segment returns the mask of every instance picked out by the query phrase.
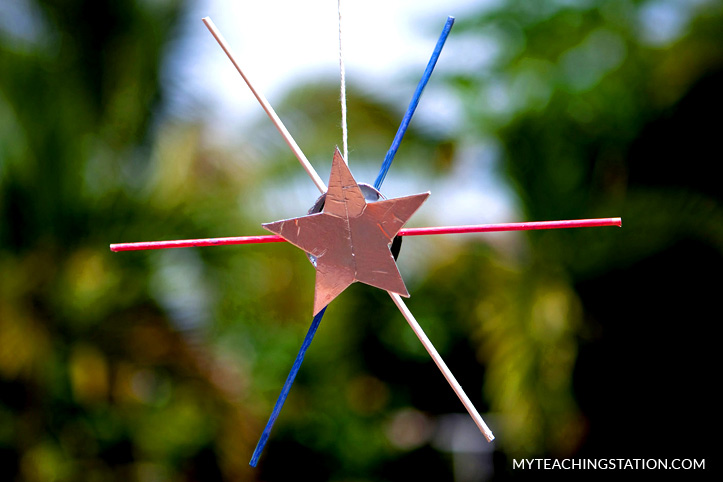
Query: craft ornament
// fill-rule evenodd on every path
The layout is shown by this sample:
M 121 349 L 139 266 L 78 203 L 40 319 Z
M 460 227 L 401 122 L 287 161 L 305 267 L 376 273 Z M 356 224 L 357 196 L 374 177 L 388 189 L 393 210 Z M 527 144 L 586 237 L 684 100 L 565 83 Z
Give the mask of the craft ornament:
M 111 251 L 118 251 L 279 242 L 287 241 L 305 251 L 317 270 L 313 320 L 250 461 L 250 466 L 256 466 L 275 422 L 283 406 L 328 304 L 351 284 L 358 281 L 387 291 L 395 304 L 458 397 L 485 438 L 492 442 L 494 436 L 400 296 L 409 296 L 389 245 L 402 236 L 471 233 L 604 226 L 621 226 L 621 218 L 608 218 L 481 225 L 416 228 L 401 229 L 428 196 L 430 192 L 394 199 L 384 199 L 378 190 L 384 180 L 455 19 L 449 17 L 380 170 L 373 187 L 356 182 L 338 148 L 334 153 L 328 189 L 264 96 L 255 88 L 236 60 L 227 43 L 211 20 L 207 17 L 202 20 L 231 61 L 322 195 L 308 215 L 262 225 L 275 235 L 110 244 Z M 346 133 L 344 128 L 344 147 L 346 151 Z M 342 61 L 342 91 L 344 86 Z

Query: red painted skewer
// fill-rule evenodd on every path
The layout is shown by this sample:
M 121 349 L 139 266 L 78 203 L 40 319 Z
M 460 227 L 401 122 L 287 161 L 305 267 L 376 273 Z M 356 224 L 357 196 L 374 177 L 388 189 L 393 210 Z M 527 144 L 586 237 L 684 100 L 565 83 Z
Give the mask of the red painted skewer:
M 264 243 L 285 242 L 286 240 L 277 235 L 260 235 L 258 236 L 226 237 L 222 238 L 213 238 L 161 241 L 142 242 L 111 244 L 110 249 L 115 252 L 125 251 L 146 250 L 173 248 L 215 246 L 245 244 L 257 244 Z
M 574 220 L 510 223 L 418 228 L 401 229 L 398 236 L 410 236 L 471 233 L 532 230 L 564 228 L 614 226 L 621 226 L 621 218 L 605 218 Z M 110 244 L 110 250 L 114 252 L 174 248 L 250 244 L 284 242 L 283 237 L 276 235 L 251 236 L 178 240 Z
M 480 233 L 485 232 L 517 231 L 549 229 L 587 227 L 617 226 L 620 227 L 622 223 L 621 218 L 605 218 L 573 220 L 530 222 L 474 225 L 453 226 L 445 227 L 413 228 L 401 229 L 398 235 L 403 236 L 411 236 L 445 234 Z

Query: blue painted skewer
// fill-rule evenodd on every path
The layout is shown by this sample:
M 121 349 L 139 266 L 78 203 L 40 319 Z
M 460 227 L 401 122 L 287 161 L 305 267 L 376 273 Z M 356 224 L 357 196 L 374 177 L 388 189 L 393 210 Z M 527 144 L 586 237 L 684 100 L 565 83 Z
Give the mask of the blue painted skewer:
M 303 343 L 285 383 L 265 428 L 258 442 L 250 463 L 251 467 L 256 467 L 260 456 L 265 446 L 273 426 L 283 406 L 303 361 L 306 352 L 311 343 L 326 309 L 326 306 L 314 317 Z
M 454 23 L 455 18 L 449 15 L 432 55 L 410 103 L 390 148 L 387 153 L 384 160 L 379 173 L 374 183 L 374 187 L 379 190 L 385 178 L 408 127 L 412 117 L 416 109 L 423 91 L 434 69 L 442 49 Z
M 386 156 L 374 185 L 377 190 L 382 184 L 418 104 L 423 91 L 431 75 L 454 22 L 454 17 L 449 16 L 423 75 L 419 83 L 391 146 Z M 300 350 L 279 396 L 265 428 L 258 442 L 250 463 L 255 468 L 264 449 L 273 426 L 284 404 L 303 361 L 306 352 L 312 341 L 326 309 L 326 307 L 314 317 Z

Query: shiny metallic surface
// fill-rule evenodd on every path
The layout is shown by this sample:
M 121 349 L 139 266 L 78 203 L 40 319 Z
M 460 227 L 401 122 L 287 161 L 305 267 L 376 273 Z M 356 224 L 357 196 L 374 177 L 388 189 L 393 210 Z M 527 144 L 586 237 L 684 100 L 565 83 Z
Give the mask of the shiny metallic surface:
M 334 155 L 328 189 L 324 199 L 322 212 L 262 225 L 268 230 L 280 236 L 316 258 L 316 287 L 314 305 L 315 315 L 351 284 L 357 281 L 407 297 L 409 296 L 389 247 L 394 237 L 430 194 L 426 193 L 368 203 L 337 148 Z
M 386 199 L 376 188 L 366 183 L 358 183 L 359 188 L 360 188 L 365 199 L 368 203 Z M 397 260 L 401 249 L 402 241 L 402 236 L 398 234 L 393 239 L 390 249 L 395 260 Z M 313 214 L 321 212 L 323 210 L 326 194 L 325 192 L 316 200 L 313 206 L 309 209 L 308 214 Z M 316 258 L 312 255 L 307 253 L 307 256 L 314 267 L 316 268 Z

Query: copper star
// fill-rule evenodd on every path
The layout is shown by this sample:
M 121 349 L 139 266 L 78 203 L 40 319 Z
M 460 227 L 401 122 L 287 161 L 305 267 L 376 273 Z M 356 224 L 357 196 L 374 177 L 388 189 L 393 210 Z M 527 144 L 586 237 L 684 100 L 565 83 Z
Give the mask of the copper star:
M 337 148 L 334 154 L 328 188 L 325 196 L 323 212 L 265 224 L 264 228 L 280 236 L 316 258 L 316 282 L 314 308 L 315 315 L 351 284 L 357 281 L 407 297 L 409 296 L 389 247 L 394 237 L 429 195 L 429 192 L 420 194 L 368 203 Z

